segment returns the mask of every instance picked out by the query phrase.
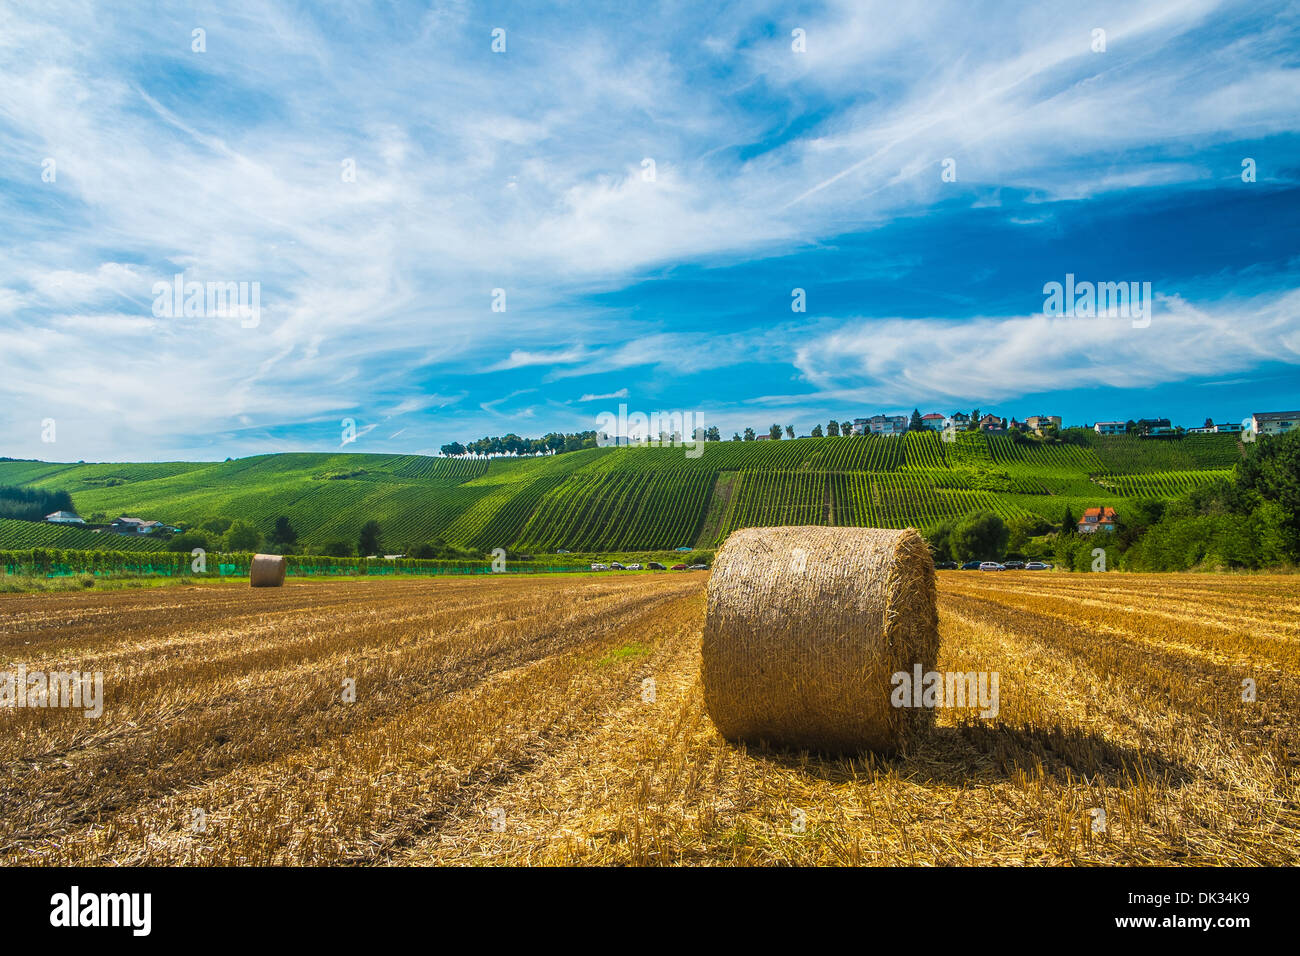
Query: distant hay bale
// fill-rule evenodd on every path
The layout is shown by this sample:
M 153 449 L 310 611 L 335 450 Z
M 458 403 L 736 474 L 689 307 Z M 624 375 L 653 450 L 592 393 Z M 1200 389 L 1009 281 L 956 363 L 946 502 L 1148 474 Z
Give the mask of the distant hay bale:
M 255 587 L 279 587 L 283 585 L 286 574 L 286 560 L 283 556 L 262 554 L 255 554 L 250 565 L 250 586 Z
M 741 529 L 730 535 L 716 556 L 709 585 L 702 648 L 702 680 L 707 711 L 727 739 L 838 753 L 865 750 L 893 752 L 905 737 L 933 723 L 932 710 L 891 706 L 892 674 L 921 665 L 924 672 L 933 671 L 938 652 L 935 576 L 931 552 L 917 531 L 809 526 Z

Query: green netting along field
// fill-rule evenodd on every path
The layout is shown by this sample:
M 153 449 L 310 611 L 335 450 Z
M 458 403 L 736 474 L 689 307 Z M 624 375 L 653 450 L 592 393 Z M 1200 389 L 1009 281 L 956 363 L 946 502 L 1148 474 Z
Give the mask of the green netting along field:
M 1007 436 L 963 433 L 946 442 L 935 432 L 892 438 L 869 436 L 705 444 L 702 448 L 664 447 L 599 448 L 538 458 L 484 460 L 345 453 L 289 453 L 210 463 L 185 462 L 69 464 L 0 460 L 0 483 L 69 491 L 82 516 L 125 514 L 187 527 L 214 516 L 252 520 L 266 534 L 280 515 L 290 518 L 305 552 L 337 540 L 354 542 L 363 523 L 378 520 L 386 551 L 441 537 L 450 544 L 482 550 L 501 547 L 516 551 L 644 550 L 717 546 L 731 531 L 744 526 L 802 523 L 884 527 L 927 526 L 980 509 L 1006 516 L 1031 513 L 1056 521 L 1067 506 L 1077 515 L 1084 507 L 1109 505 L 1121 511 L 1132 498 L 1171 497 L 1228 474 L 1242 451 L 1234 435 L 1201 435 L 1172 439 L 1088 436 L 1086 444 L 1017 443 Z M 23 521 L 0 524 L 0 548 L 73 547 L 68 530 Z

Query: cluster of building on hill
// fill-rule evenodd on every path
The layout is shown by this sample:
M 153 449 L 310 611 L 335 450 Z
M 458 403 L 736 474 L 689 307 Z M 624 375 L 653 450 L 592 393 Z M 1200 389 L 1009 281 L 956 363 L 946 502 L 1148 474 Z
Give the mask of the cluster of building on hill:
M 1009 420 L 989 413 L 973 421 L 972 416 L 957 411 L 950 416 L 934 413 L 919 416 L 921 426 L 926 429 L 941 432 L 950 429 L 959 431 L 978 430 L 993 432 L 1004 432 L 1014 429 L 1025 429 L 1040 434 L 1049 426 L 1061 428 L 1061 416 L 1041 415 L 1031 416 L 1022 423 L 1013 418 Z M 857 435 L 872 434 L 885 435 L 900 435 L 912 430 L 912 418 L 904 415 L 891 416 L 880 414 L 867 418 L 853 419 L 851 434 Z
M 1207 418 L 1204 425 L 1190 428 L 1174 426 L 1168 418 L 1121 421 L 1099 421 L 1090 426 L 1098 435 L 1136 434 L 1145 438 L 1186 434 L 1241 433 L 1248 427 L 1257 435 L 1283 434 L 1300 426 L 1300 411 L 1256 413 L 1240 423 L 1216 423 Z M 920 415 L 919 420 L 923 428 L 939 432 L 947 430 L 1004 433 L 1014 430 L 1029 431 L 1041 436 L 1049 429 L 1060 431 L 1063 419 L 1056 415 L 1033 415 L 1022 421 L 986 414 L 976 419 L 959 411 L 947 416 L 936 413 Z M 910 416 L 878 414 L 869 418 L 853 419 L 851 434 L 901 435 L 916 428 L 914 420 Z
M 156 521 L 124 516 L 119 517 L 109 524 L 101 526 L 91 526 L 79 515 L 74 512 L 58 511 L 45 516 L 45 521 L 49 523 L 81 527 L 100 532 L 106 531 L 110 533 L 133 536 L 159 534 L 177 534 L 181 529 Z

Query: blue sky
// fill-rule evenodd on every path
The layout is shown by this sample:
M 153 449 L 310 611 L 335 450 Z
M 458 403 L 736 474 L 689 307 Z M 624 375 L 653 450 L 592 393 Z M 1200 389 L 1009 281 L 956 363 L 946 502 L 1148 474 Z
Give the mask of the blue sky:
M 1002 415 L 1062 414 L 1068 423 L 1167 415 L 1186 425 L 1300 405 L 1300 8 L 1295 4 L 1194 2 L 1017 4 L 946 3 L 540 4 L 57 3 L 0 6 L 0 455 L 60 460 L 207 459 L 275 451 L 339 449 L 343 418 L 357 423 L 348 451 L 433 453 L 449 440 L 594 428 L 602 411 L 694 411 L 729 434 L 778 422 L 806 433 L 814 423 L 886 412 L 992 410 Z M 1151 282 L 1152 320 L 1045 316 L 1043 286 L 1070 274 L 1093 282 Z M 198 316 L 156 316 L 154 284 L 180 273 L 189 281 L 259 283 L 257 324 L 218 309 Z M 791 311 L 794 288 L 805 290 L 806 312 Z M 492 311 L 493 289 L 505 289 L 505 312 Z

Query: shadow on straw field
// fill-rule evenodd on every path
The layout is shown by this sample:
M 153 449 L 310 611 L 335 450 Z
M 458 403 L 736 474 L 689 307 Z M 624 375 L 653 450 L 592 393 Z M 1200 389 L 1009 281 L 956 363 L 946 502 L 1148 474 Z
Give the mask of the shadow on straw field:
M 1084 729 L 971 720 L 954 726 L 940 726 L 909 742 L 896 754 L 887 757 L 869 753 L 833 756 L 801 751 L 783 751 L 759 745 L 746 748 L 750 757 L 834 784 L 886 775 L 902 777 L 915 784 L 955 786 L 996 783 L 1029 774 L 1075 783 L 1085 780 L 1091 784 L 1123 789 L 1159 782 L 1164 788 L 1179 788 L 1196 778 L 1192 770 L 1154 751 L 1140 751 Z

